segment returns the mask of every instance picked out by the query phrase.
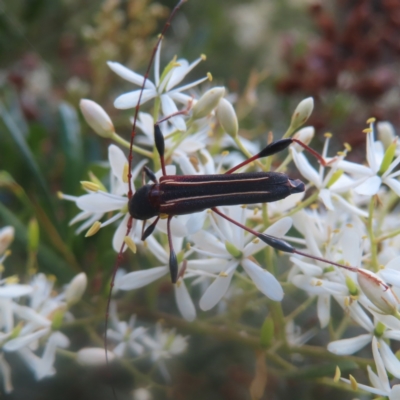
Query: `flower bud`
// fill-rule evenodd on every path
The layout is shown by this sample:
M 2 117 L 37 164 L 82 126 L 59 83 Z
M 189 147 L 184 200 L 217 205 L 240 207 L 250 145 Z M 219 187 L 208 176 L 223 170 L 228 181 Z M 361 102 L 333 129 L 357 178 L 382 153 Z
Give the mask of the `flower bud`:
M 310 143 L 313 138 L 315 133 L 315 129 L 311 126 L 308 126 L 301 129 L 294 134 L 293 137 L 294 138 L 302 142 L 307 145 Z M 300 152 L 304 150 L 304 147 L 303 147 L 296 143 L 291 144 L 297 150 L 295 151 Z
M 85 99 L 81 99 L 80 104 L 80 108 L 83 115 L 86 121 L 93 130 L 100 136 L 106 138 L 111 138 L 115 131 L 113 124 L 110 118 L 103 108 L 92 100 Z
M 151 392 L 147 389 L 143 388 L 137 388 L 139 389 L 135 389 L 132 393 L 133 400 L 152 400 L 153 396 L 152 398 Z
M 384 314 L 397 316 L 398 312 L 397 308 L 399 304 L 397 299 L 391 289 L 379 276 L 372 272 L 368 270 L 364 269 L 358 269 L 357 274 L 358 282 L 363 292 L 368 299 L 376 306 L 378 310 Z
M 39 244 L 39 226 L 37 220 L 34 218 L 32 218 L 29 223 L 28 226 L 28 250 L 31 252 L 37 252 Z
M 192 112 L 193 119 L 198 119 L 206 117 L 208 114 L 216 108 L 220 100 L 225 94 L 225 87 L 214 87 L 203 94 L 193 107 Z
M 68 305 L 70 306 L 78 302 L 81 298 L 86 289 L 87 285 L 87 277 L 85 273 L 81 273 L 77 275 L 72 279 L 72 280 L 65 291 L 65 298 Z
M 77 352 L 77 357 L 76 359 L 78 363 L 85 366 L 89 366 L 93 367 L 105 365 L 107 361 L 105 354 L 105 350 L 102 348 L 83 348 Z M 112 361 L 115 356 L 112 352 L 108 351 L 108 361 Z
M 4 228 L 0 229 L 0 255 L 4 253 L 7 249 L 13 240 L 15 231 L 14 227 L 10 226 L 5 226 Z
M 231 137 L 236 138 L 238 131 L 238 122 L 236 114 L 234 109 L 232 105 L 227 99 L 221 98 L 218 104 L 216 111 L 216 115 L 218 120 L 222 127 Z
M 300 102 L 296 108 L 292 116 L 291 121 L 291 126 L 292 130 L 295 130 L 301 126 L 307 121 L 313 110 L 314 105 L 314 101 L 312 97 L 308 97 Z
M 382 122 L 378 122 L 376 125 L 377 130 L 378 134 L 378 138 L 383 144 L 385 149 L 387 149 L 393 141 L 396 136 L 394 129 L 391 123 L 384 121 Z

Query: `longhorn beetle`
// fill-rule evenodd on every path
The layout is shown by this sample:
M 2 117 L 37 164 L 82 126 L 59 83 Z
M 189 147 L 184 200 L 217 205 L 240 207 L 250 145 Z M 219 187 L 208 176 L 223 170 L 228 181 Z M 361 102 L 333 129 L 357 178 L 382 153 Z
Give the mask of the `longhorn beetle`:
M 268 144 L 263 150 L 222 174 L 208 175 L 167 175 L 164 156 L 164 138 L 159 125 L 160 121 L 154 125 L 154 142 L 161 161 L 162 176 L 158 182 L 154 173 L 148 168 L 144 166 L 144 174 L 152 183 L 146 184 L 133 193 L 131 180 L 132 161 L 133 157 L 132 148 L 136 130 L 136 125 L 142 96 L 157 49 L 170 24 L 173 17 L 186 0 L 180 0 L 171 13 L 156 43 L 146 70 L 135 110 L 130 140 L 129 161 L 127 180 L 129 184 L 128 197 L 128 208 L 130 216 L 126 231 L 126 237 L 130 233 L 134 219 L 143 220 L 142 240 L 146 239 L 154 230 L 160 218 L 165 216 L 167 220 L 167 230 L 170 253 L 169 262 L 171 280 L 174 285 L 178 281 L 179 274 L 177 257 L 172 245 L 170 224 L 173 216 L 193 213 L 209 209 L 232 223 L 249 232 L 273 248 L 284 252 L 301 255 L 312 259 L 354 271 L 359 269 L 327 260 L 310 254 L 304 253 L 283 240 L 266 234 L 260 233 L 232 219 L 220 211 L 217 207 L 222 206 L 271 202 L 285 198 L 291 194 L 305 191 L 304 183 L 297 179 L 290 179 L 285 173 L 269 172 L 233 173 L 242 167 L 258 159 L 272 155 L 286 149 L 291 143 L 297 143 L 313 155 L 324 166 L 328 165 L 321 155 L 299 140 L 294 138 L 282 139 Z M 121 246 L 112 273 L 110 295 L 108 299 L 105 326 L 105 332 L 107 332 L 109 310 L 111 298 L 111 291 L 114 285 L 115 276 L 126 245 L 125 241 Z M 146 220 L 155 217 L 154 221 L 144 230 Z M 187 109 L 170 116 L 187 113 Z M 105 334 L 105 346 L 107 358 L 107 338 Z

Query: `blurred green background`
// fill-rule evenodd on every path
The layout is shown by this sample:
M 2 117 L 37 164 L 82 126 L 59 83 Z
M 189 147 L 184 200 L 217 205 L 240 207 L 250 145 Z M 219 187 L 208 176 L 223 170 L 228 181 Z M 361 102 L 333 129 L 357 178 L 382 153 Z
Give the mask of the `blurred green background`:
M 89 275 L 88 297 L 101 296 L 97 311 L 101 313 L 115 256 L 110 246 L 112 229 L 105 229 L 91 239 L 76 235 L 67 222 L 78 212 L 74 204 L 57 200 L 56 191 L 77 195 L 82 193 L 79 181 L 87 179 L 89 170 L 101 178 L 106 178 L 107 141 L 94 135 L 82 120 L 78 107 L 80 97 L 90 98 L 102 105 L 112 117 L 118 132 L 128 138 L 130 133 L 129 118 L 133 113 L 114 110 L 112 104 L 116 96 L 132 89 L 131 85 L 113 74 L 104 63 L 108 60 L 118 61 L 142 74 L 149 59 L 155 38 L 175 1 L 150 2 L 143 0 L 27 0 L 3 1 L 0 5 L 0 225 L 12 224 L 16 229 L 16 240 L 12 247 L 13 253 L 6 263 L 6 273 L 26 275 L 31 267 L 55 276 L 62 285 L 80 270 Z M 316 128 L 317 138 L 313 144 L 318 149 L 326 131 L 334 133 L 334 149 L 340 149 L 344 140 L 354 147 L 349 159 L 359 160 L 364 151 L 364 136 L 361 132 L 368 116 L 391 121 L 396 129 L 399 124 L 400 5 L 395 1 L 338 1 L 318 3 L 296 0 L 288 1 L 190 0 L 177 15 L 163 45 L 163 65 L 176 54 L 191 61 L 203 53 L 208 57 L 188 77 L 193 81 L 211 71 L 215 84 L 225 85 L 231 93 L 237 93 L 236 106 L 244 136 L 265 142 L 271 129 L 277 139 L 286 129 L 292 111 L 301 99 L 313 95 L 316 108 L 308 122 Z M 254 366 L 254 350 L 209 338 L 193 336 L 188 354 L 180 360 L 172 363 L 175 386 L 170 399 L 247 399 Z M 15 388 L 9 399 L 111 399 L 110 381 L 127 394 L 135 385 L 123 371 L 82 371 L 67 362 L 58 361 L 56 377 L 36 383 L 19 361 L 11 357 Z M 265 399 L 329 399 L 354 397 L 305 379 L 281 379 L 271 376 Z M 172 311 L 170 287 L 163 287 L 153 291 L 131 295 L 150 310 L 162 303 L 162 310 Z M 36 258 L 27 262 L 27 224 L 32 217 L 40 223 L 41 244 Z M 90 343 L 90 337 L 78 330 L 71 330 L 73 347 L 78 348 Z M 140 255 L 124 260 L 124 268 L 139 268 L 144 259 Z M 156 318 L 150 312 L 141 316 L 151 322 Z

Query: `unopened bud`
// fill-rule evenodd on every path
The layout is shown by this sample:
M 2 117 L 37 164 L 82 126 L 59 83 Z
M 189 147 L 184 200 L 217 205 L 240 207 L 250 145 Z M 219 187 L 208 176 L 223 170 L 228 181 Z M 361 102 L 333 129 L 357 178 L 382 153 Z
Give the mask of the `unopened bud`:
M 228 134 L 234 138 L 237 136 L 238 130 L 238 120 L 234 109 L 232 105 L 227 99 L 221 98 L 218 104 L 216 111 L 216 115 L 218 120 L 222 127 Z
M 133 400 L 152 400 L 153 397 L 152 396 L 149 390 L 144 388 L 137 388 L 139 389 L 135 389 L 132 393 Z
M 315 129 L 311 126 L 307 126 L 297 131 L 293 137 L 294 138 L 302 142 L 307 145 L 310 143 L 313 138 L 315 133 Z M 304 150 L 304 147 L 303 147 L 296 143 L 293 143 L 292 146 L 294 146 L 297 152 L 300 152 Z
M 314 101 L 312 97 L 308 97 L 300 102 L 296 108 L 292 116 L 291 121 L 291 126 L 292 130 L 295 130 L 301 126 L 307 121 L 313 110 L 314 105 Z
M 264 348 L 269 348 L 271 345 L 273 341 L 274 337 L 274 332 L 275 328 L 274 327 L 274 322 L 273 320 L 270 316 L 265 319 L 263 324 L 261 328 L 260 341 L 261 346 Z
M 74 304 L 78 302 L 82 297 L 84 292 L 85 292 L 87 285 L 87 277 L 85 273 L 80 273 L 74 277 L 70 283 L 65 291 L 65 297 L 66 301 L 69 306 Z
M 225 87 L 214 87 L 203 94 L 194 106 L 192 110 L 192 115 L 194 119 L 199 119 L 205 117 L 216 108 L 220 100 L 225 94 Z
M 34 218 L 32 218 L 29 223 L 28 226 L 28 250 L 33 253 L 37 252 L 39 244 L 39 226 L 37 220 Z
M 0 255 L 4 253 L 14 239 L 15 230 L 14 227 L 10 226 L 5 226 L 4 228 L 0 229 Z
M 398 311 L 397 309 L 399 304 L 398 300 L 394 294 L 391 289 L 380 277 L 374 273 L 368 270 L 364 269 L 358 269 L 357 274 L 358 282 L 366 297 L 376 306 L 378 310 L 384 314 L 398 316 Z
M 227 241 L 225 243 L 225 247 L 228 252 L 234 257 L 237 258 L 241 258 L 243 254 L 235 245 Z
M 85 99 L 81 99 L 80 104 L 80 108 L 83 115 L 86 121 L 93 130 L 100 136 L 106 138 L 111 138 L 115 132 L 113 124 L 110 118 L 103 108 L 92 100 Z
M 392 124 L 388 122 L 384 121 L 382 122 L 378 122 L 376 125 L 377 130 L 378 134 L 378 138 L 383 144 L 385 149 L 387 149 L 393 141 L 396 136 L 395 131 Z
M 79 364 L 86 366 L 90 366 L 95 367 L 105 365 L 107 361 L 105 354 L 105 350 L 102 348 L 83 348 L 76 353 L 77 357 L 76 359 Z M 113 360 L 115 356 L 112 352 L 108 351 L 107 353 L 108 357 L 108 361 Z

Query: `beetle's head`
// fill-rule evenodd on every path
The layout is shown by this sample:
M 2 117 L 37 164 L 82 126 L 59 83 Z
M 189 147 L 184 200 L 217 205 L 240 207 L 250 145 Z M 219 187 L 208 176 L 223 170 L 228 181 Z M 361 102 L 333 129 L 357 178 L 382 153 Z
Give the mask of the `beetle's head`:
M 159 213 L 157 207 L 155 207 L 154 202 L 150 202 L 150 193 L 154 185 L 145 185 L 136 191 L 129 201 L 128 206 L 129 212 L 131 216 L 135 219 L 140 220 L 146 220 L 158 215 Z

